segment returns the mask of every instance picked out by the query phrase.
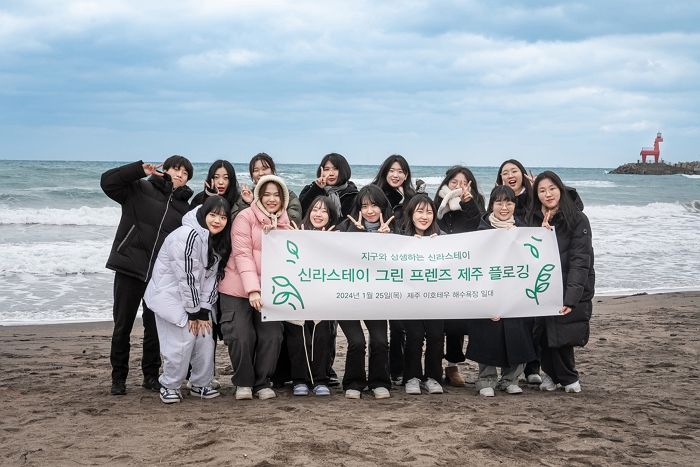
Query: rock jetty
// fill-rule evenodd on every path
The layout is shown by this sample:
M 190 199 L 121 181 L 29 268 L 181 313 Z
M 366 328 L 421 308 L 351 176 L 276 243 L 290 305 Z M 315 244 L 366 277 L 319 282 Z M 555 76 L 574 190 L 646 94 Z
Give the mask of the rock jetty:
M 700 161 L 688 162 L 680 162 L 673 164 L 668 164 L 662 161 L 658 163 L 630 163 L 622 165 L 608 173 L 615 174 L 657 175 L 690 174 L 700 174 Z

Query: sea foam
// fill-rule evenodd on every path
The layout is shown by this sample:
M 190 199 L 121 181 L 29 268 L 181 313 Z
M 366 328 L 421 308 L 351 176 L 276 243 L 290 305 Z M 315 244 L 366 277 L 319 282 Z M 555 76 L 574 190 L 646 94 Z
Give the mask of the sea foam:
M 118 207 L 105 207 L 95 208 L 83 206 L 82 207 L 66 209 L 46 208 L 33 209 L 29 208 L 11 209 L 6 209 L 0 210 L 0 225 L 19 224 L 72 225 L 85 225 L 116 226 L 122 210 Z

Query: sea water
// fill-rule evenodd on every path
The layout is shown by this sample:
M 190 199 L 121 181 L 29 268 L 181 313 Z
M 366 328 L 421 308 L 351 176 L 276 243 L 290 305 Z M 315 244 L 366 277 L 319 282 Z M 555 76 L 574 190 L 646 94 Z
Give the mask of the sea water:
M 99 182 L 101 173 L 126 162 L 22 161 L 4 161 L 0 180 L 0 324 L 101 320 L 111 320 L 113 272 L 104 268 L 120 215 L 120 207 L 100 191 Z M 680 175 L 660 176 L 613 175 L 603 168 L 553 168 L 567 184 L 577 189 L 585 205 L 584 211 L 591 221 L 595 253 L 596 287 L 597 294 L 611 294 L 700 289 L 700 214 L 684 207 L 684 203 L 700 200 L 700 178 Z M 279 164 L 278 173 L 296 193 L 315 178 L 316 164 Z M 445 174 L 446 166 L 416 166 L 412 168 L 414 180 L 419 178 L 427 182 L 427 192 L 433 196 Z M 481 193 L 487 198 L 495 182 L 497 167 L 472 167 Z M 371 183 L 378 166 L 352 166 L 352 180 L 359 186 Z M 194 178 L 188 183 L 195 192 L 201 191 L 209 164 L 195 163 Z M 234 164 L 240 183 L 250 183 L 246 164 Z M 546 169 L 532 167 L 535 173 Z

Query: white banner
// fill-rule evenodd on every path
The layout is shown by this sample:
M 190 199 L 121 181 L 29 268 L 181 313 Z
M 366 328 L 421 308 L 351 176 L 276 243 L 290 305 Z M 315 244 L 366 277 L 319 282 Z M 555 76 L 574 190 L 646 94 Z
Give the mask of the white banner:
M 262 319 L 267 321 L 294 320 L 441 319 L 542 316 L 559 314 L 563 298 L 560 261 L 554 232 L 541 228 L 496 229 L 426 238 L 420 238 L 390 234 L 305 231 L 273 231 L 263 236 L 262 255 Z

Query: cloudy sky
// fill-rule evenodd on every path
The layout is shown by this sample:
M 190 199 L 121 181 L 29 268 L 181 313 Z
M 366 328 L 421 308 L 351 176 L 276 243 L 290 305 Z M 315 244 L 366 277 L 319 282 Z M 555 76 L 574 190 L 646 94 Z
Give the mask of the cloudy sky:
M 692 1 L 467 1 L 201 0 L 166 2 L 123 0 L 4 0 L 0 6 L 0 159 L 157 160 L 175 152 L 205 163 L 219 157 L 242 163 L 263 150 L 280 162 L 316 163 L 327 152 L 343 152 L 351 163 L 378 163 L 391 153 L 401 153 L 415 165 L 497 165 L 505 158 L 516 157 L 528 166 L 609 167 L 637 159 L 641 146 L 650 146 L 657 131 L 664 133 L 662 153 L 667 161 L 700 160 L 700 3 Z

